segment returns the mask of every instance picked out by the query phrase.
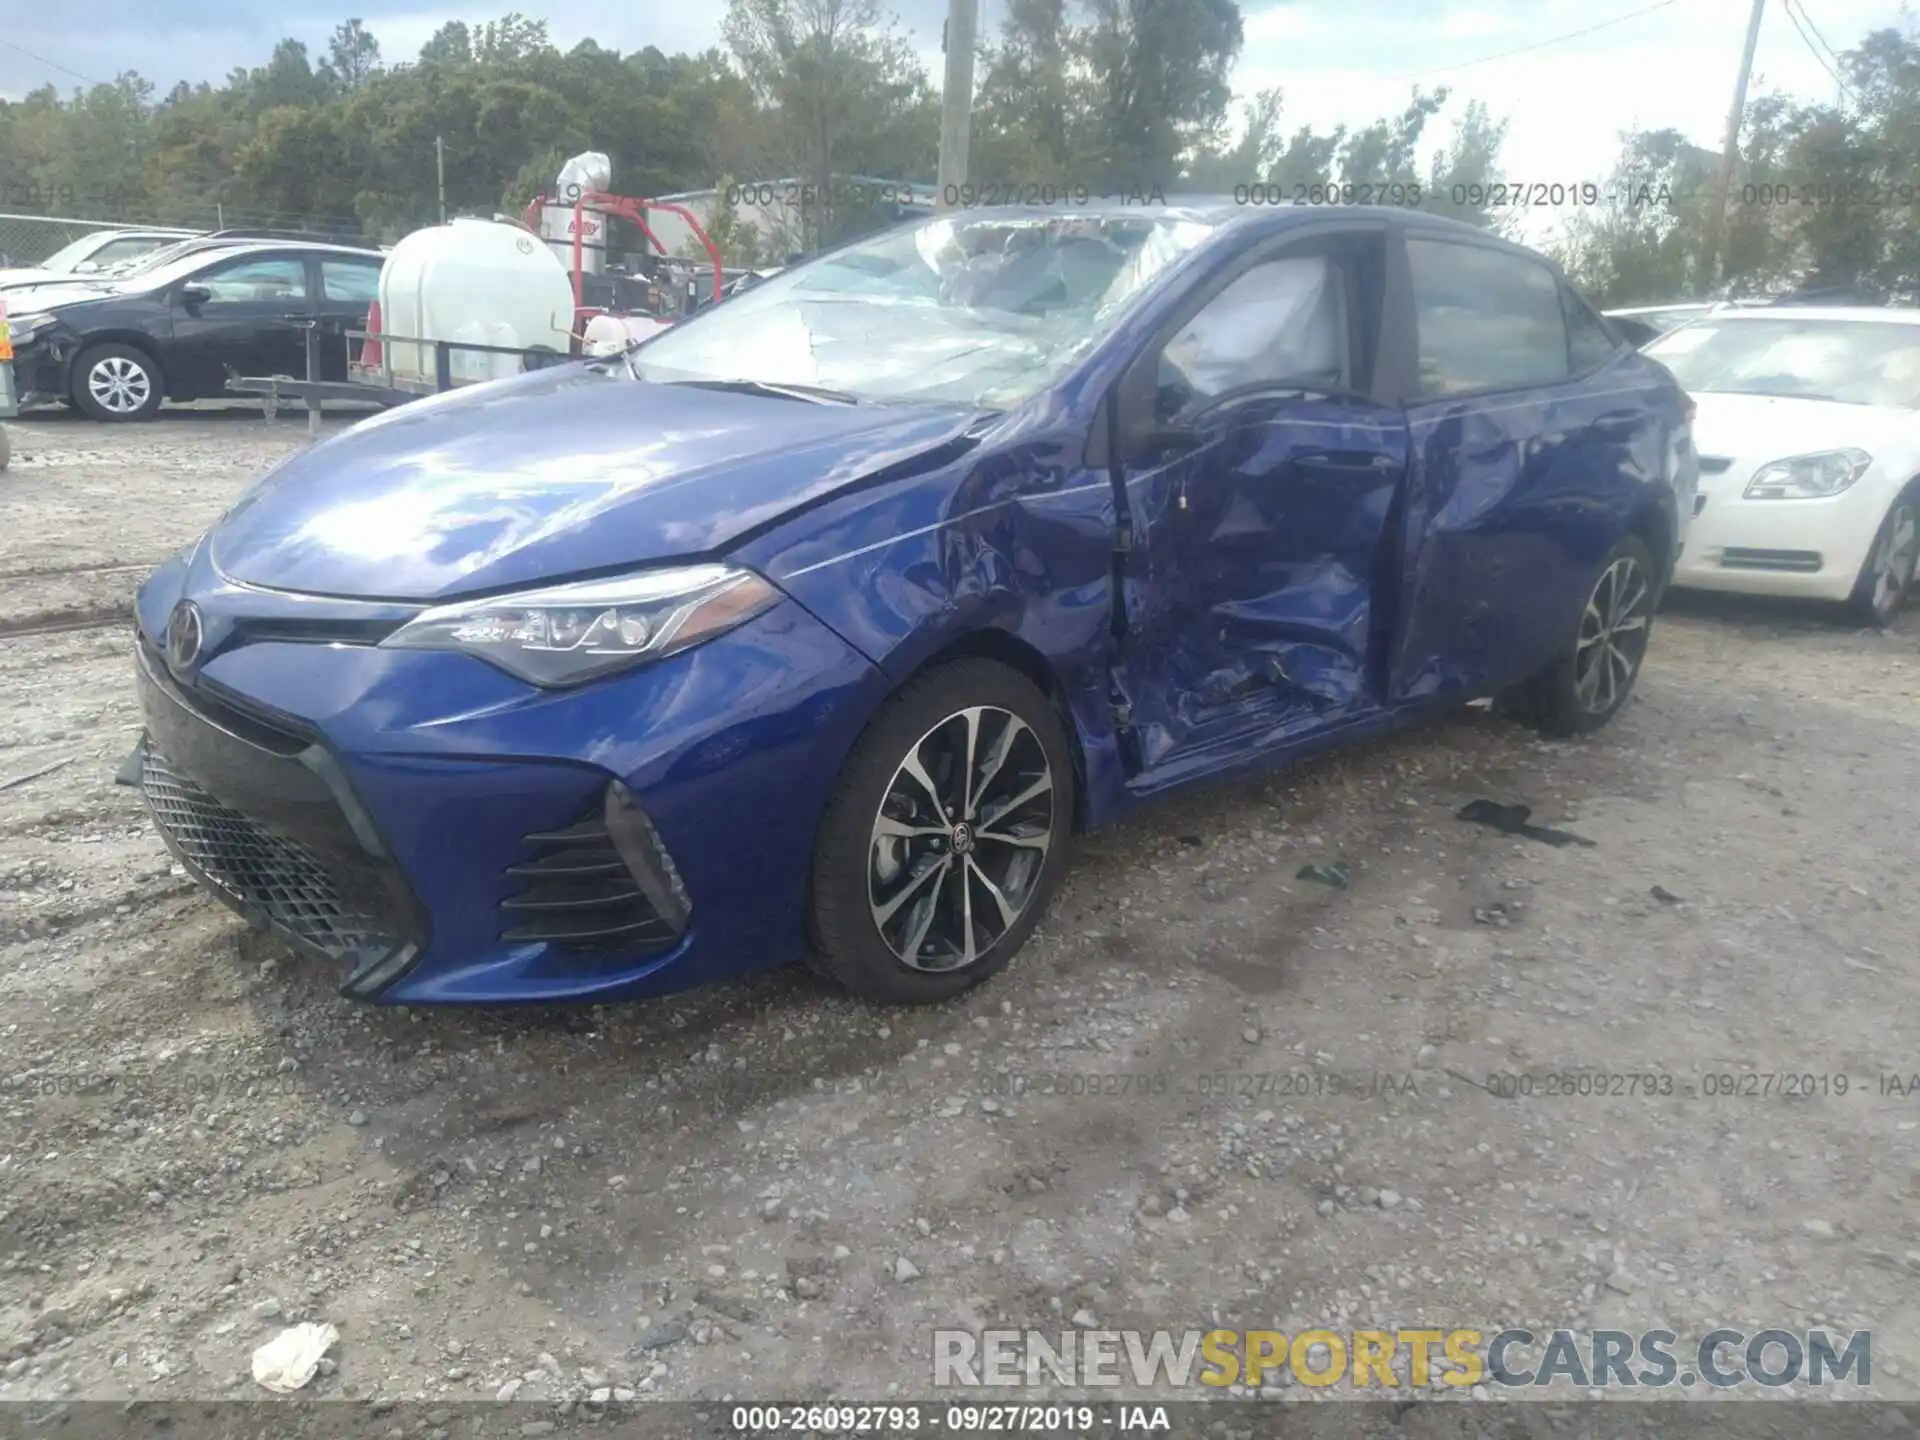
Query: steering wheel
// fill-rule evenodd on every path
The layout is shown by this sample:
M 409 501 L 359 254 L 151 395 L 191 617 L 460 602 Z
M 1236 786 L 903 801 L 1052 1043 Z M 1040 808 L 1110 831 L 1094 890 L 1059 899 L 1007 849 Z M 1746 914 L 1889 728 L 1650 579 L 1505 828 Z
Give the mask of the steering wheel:
M 1160 359 L 1155 407 L 1157 419 L 1163 422 L 1170 421 L 1184 413 L 1200 399 L 1200 394 L 1178 367 L 1162 355 Z

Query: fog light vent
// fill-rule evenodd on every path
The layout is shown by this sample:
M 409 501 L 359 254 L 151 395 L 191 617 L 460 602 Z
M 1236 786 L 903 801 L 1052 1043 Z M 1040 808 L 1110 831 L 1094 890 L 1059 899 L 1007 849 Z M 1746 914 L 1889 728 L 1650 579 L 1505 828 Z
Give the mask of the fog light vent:
M 509 867 L 505 875 L 526 885 L 501 901 L 506 926 L 501 939 L 511 942 L 549 942 L 575 949 L 643 951 L 671 948 L 685 932 L 691 913 L 691 899 L 654 826 L 629 790 L 615 781 L 594 814 L 564 829 L 531 833 L 523 838 L 533 857 Z

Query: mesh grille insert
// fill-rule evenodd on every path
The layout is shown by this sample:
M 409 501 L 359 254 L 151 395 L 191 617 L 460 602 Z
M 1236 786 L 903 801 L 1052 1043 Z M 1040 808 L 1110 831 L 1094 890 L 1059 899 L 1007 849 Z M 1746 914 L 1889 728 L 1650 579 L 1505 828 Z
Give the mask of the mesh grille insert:
M 170 765 L 165 757 L 149 749 L 142 768 L 141 790 L 157 825 L 195 869 L 228 897 L 262 916 L 272 927 L 342 962 L 393 950 L 398 942 L 388 923 L 377 916 L 377 907 L 348 897 L 333 869 L 305 845 L 271 831 L 214 798 Z

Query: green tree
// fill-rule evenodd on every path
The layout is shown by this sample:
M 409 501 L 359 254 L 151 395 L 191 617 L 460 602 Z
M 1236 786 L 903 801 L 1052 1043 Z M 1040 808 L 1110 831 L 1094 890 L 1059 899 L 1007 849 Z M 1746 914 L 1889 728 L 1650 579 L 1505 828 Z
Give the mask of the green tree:
M 330 98 L 331 88 L 329 79 L 314 69 L 304 44 L 291 38 L 279 42 L 267 64 L 251 72 L 246 83 L 249 90 L 248 104 L 256 113 L 283 106 L 312 107 Z
M 1243 107 L 1238 136 L 1228 136 L 1225 123 L 1189 159 L 1182 189 L 1197 194 L 1232 194 L 1241 187 L 1262 183 L 1279 166 L 1287 146 L 1282 134 L 1283 92 L 1275 87 L 1261 92 Z
M 452 21 L 443 25 L 424 43 L 418 59 L 422 65 L 455 65 L 472 63 L 475 57 L 472 31 L 465 22 Z
M 380 66 L 380 47 L 378 41 L 366 30 L 361 18 L 352 18 L 340 24 L 335 30 L 329 42 L 329 55 L 322 68 L 338 90 L 350 92 L 361 88 Z
M 1500 155 L 1507 135 L 1507 122 L 1494 120 L 1485 104 L 1475 100 L 1466 106 L 1446 145 L 1433 152 L 1423 195 L 1424 206 L 1433 212 L 1501 233 L 1512 229 L 1512 212 L 1488 207 L 1489 186 L 1501 177 Z
M 1075 65 L 1070 50 L 1075 38 L 1067 17 L 1066 0 L 1009 0 L 998 41 L 984 52 L 970 138 L 970 172 L 983 184 L 1027 183 L 1071 186 L 1086 183 L 1076 146 L 1091 102 L 1086 79 Z
M 837 179 L 851 172 L 895 178 L 927 161 L 930 142 L 937 147 L 937 109 L 925 75 L 906 42 L 883 26 L 877 0 L 731 0 L 723 30 L 736 61 L 768 121 L 764 151 L 781 174 L 762 178 L 804 177 L 811 192 L 800 219 L 807 245 L 823 244 L 869 222 L 870 217 L 845 213 Z
M 1094 99 L 1080 151 L 1101 173 L 1107 187 L 1124 192 L 1176 185 L 1187 162 L 1217 135 L 1232 100 L 1227 76 L 1244 40 L 1240 12 L 1233 0 L 1087 0 L 1092 17 L 1075 35 L 1075 47 L 1084 62 Z
M 730 194 L 737 182 L 732 176 L 722 175 L 718 181 L 710 213 L 703 227 L 729 267 L 753 268 L 765 263 L 761 233 L 754 225 L 743 220 Z M 708 253 L 695 237 L 689 236 L 680 251 L 681 257 L 701 261 L 709 261 Z
M 1714 156 L 1691 145 L 1678 131 L 1633 132 L 1624 137 L 1621 157 L 1601 187 L 1600 204 L 1575 208 L 1554 248 L 1571 278 L 1594 299 L 1606 305 L 1654 304 L 1705 295 L 1709 286 L 1701 264 L 1706 200 L 1712 189 Z

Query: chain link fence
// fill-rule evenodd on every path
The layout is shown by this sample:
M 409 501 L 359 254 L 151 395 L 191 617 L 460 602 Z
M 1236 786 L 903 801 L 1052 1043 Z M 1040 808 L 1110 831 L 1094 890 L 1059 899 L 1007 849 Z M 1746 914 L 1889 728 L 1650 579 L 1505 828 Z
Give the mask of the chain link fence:
M 87 205 L 73 207 L 83 213 L 52 213 L 35 207 L 31 199 L 24 208 L 0 185 L 0 266 L 28 267 L 37 265 L 62 247 L 83 236 L 106 230 L 145 229 L 176 230 L 189 234 L 235 227 L 307 230 L 345 236 L 368 235 L 361 222 L 350 217 L 320 217 L 244 210 L 217 205 L 198 207 L 173 207 L 173 218 L 156 222 L 137 205 L 109 207 L 114 218 L 86 218 Z M 402 227 L 387 239 L 396 238 L 409 227 Z
M 128 222 L 92 220 L 69 217 L 0 212 L 0 266 L 33 267 L 75 239 L 105 230 L 142 229 L 149 227 Z

